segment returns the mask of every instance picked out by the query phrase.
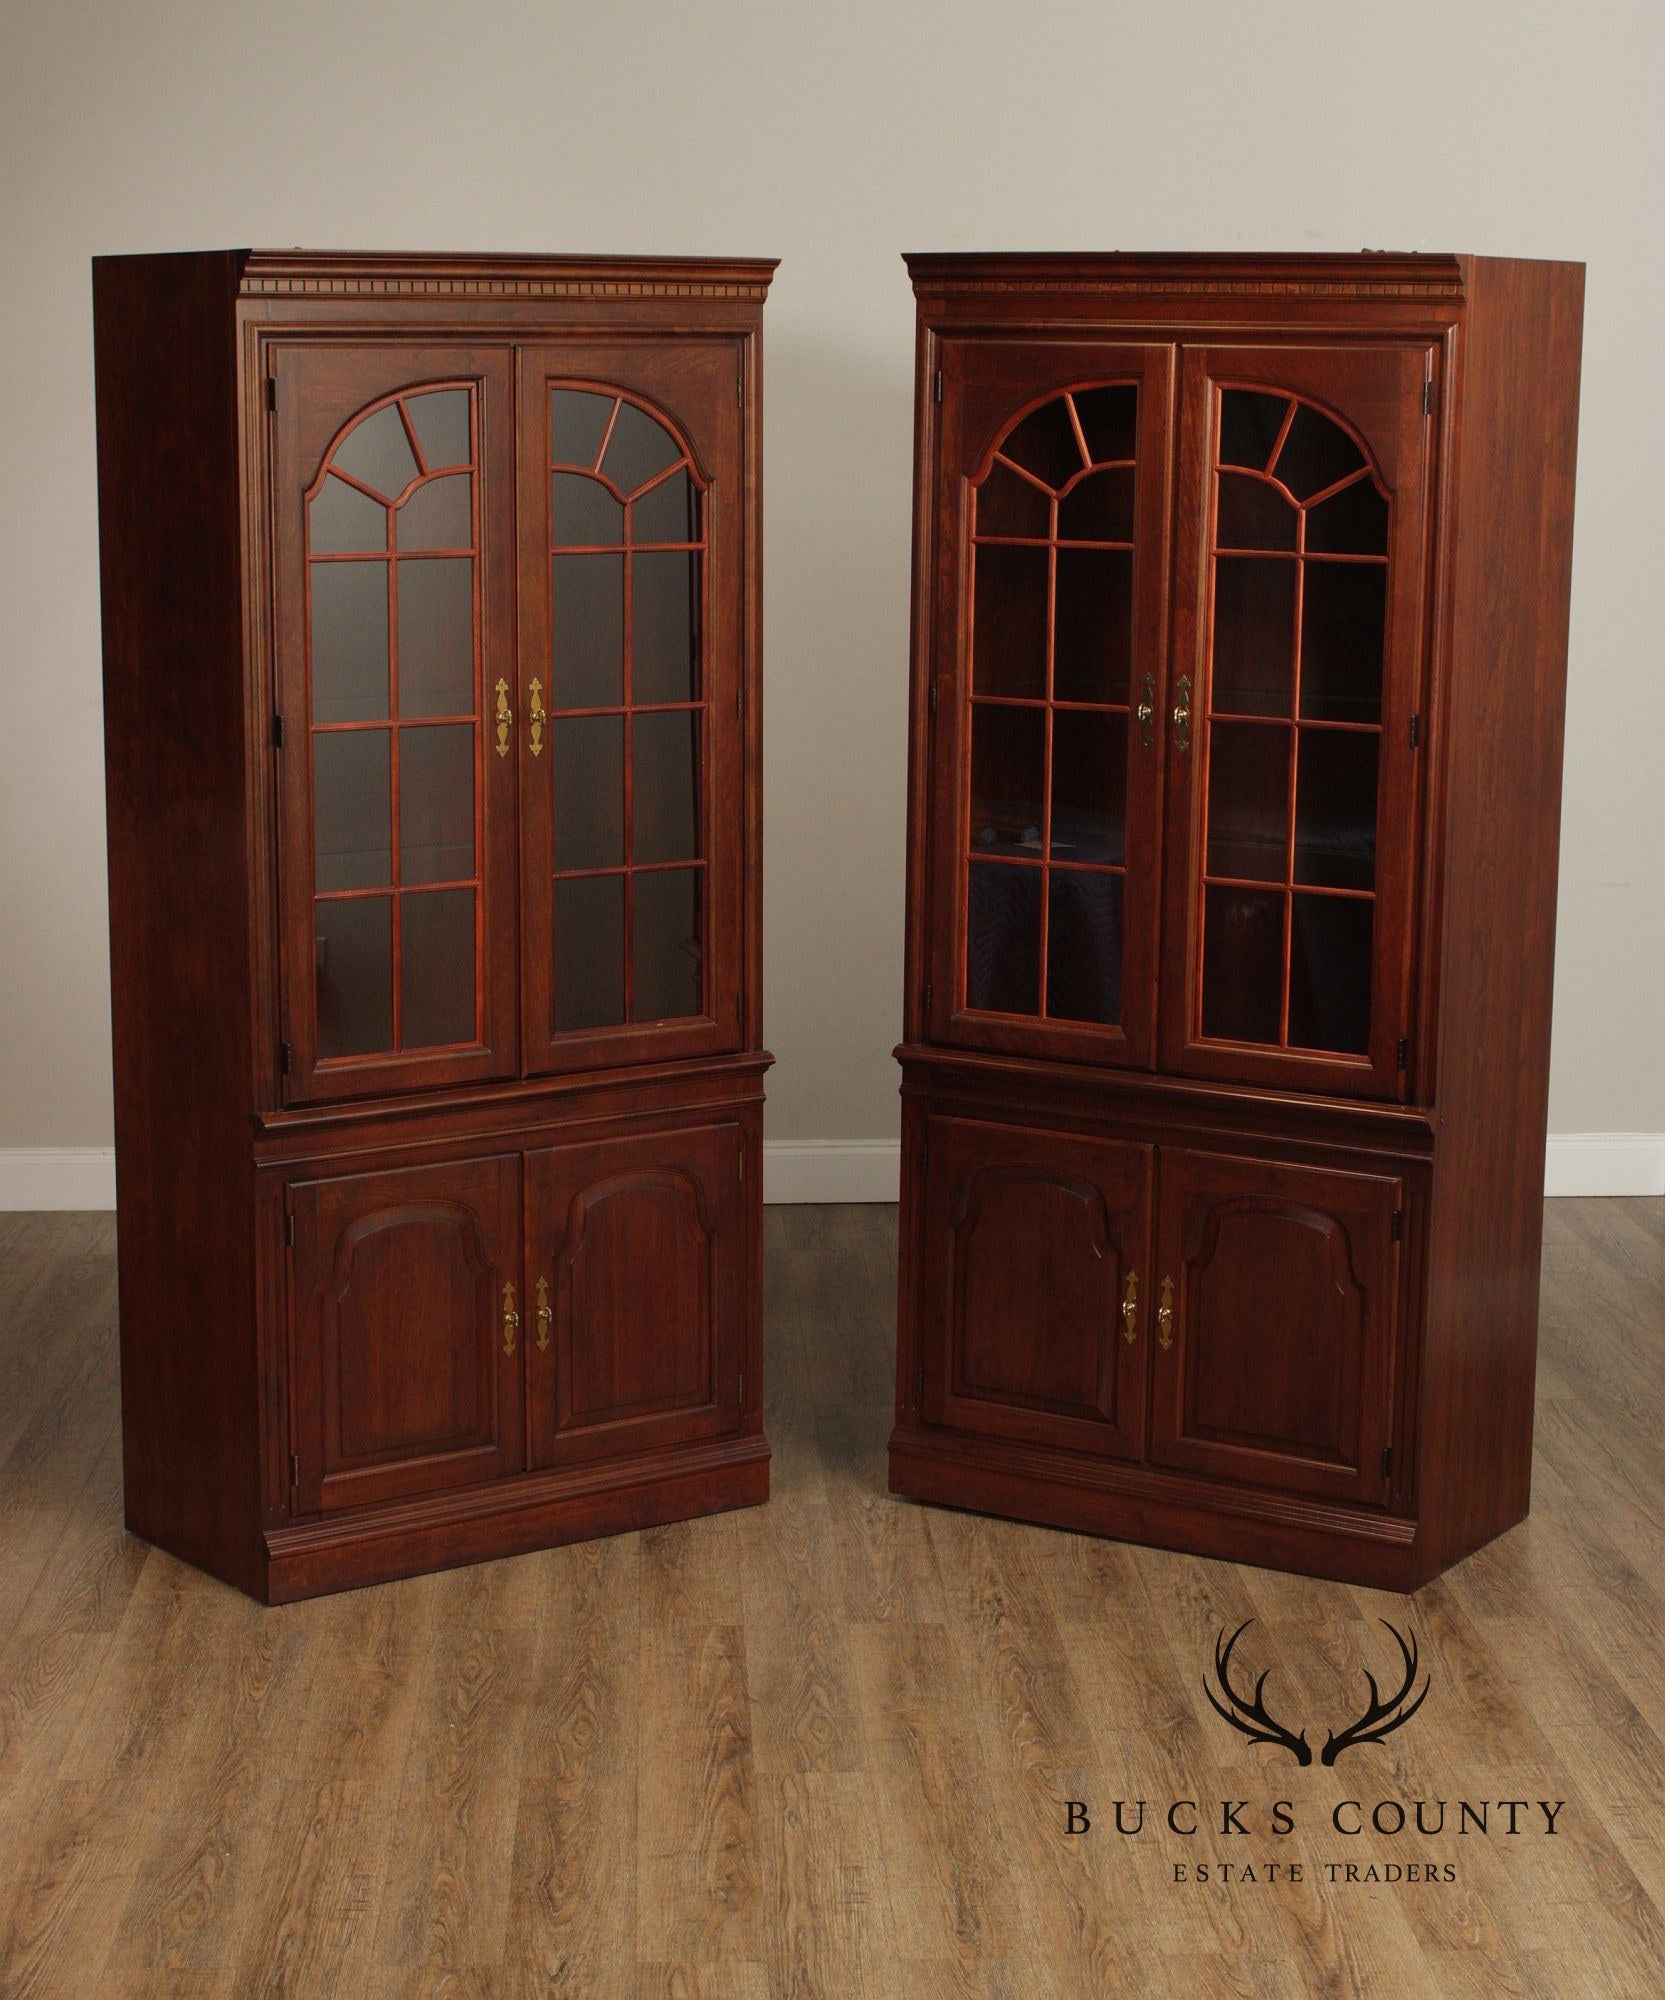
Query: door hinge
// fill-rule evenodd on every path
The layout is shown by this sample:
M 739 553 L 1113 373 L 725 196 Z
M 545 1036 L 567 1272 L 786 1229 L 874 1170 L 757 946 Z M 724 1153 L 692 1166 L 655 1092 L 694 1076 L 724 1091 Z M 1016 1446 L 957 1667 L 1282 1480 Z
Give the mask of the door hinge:
M 1398 1070 L 1402 1072 L 1408 1069 L 1408 1037 L 1400 1037 L 1396 1046 L 1396 1065 Z
M 932 1006 L 933 988 L 931 982 L 925 982 L 923 989 L 922 999 L 924 1011 L 928 1014 Z
M 273 748 L 280 751 L 284 748 L 284 719 L 280 713 L 273 713 L 271 720 L 271 740 Z
M 736 385 L 736 398 L 737 406 L 744 406 L 744 369 L 742 365 L 737 372 Z
M 279 1047 L 279 1060 L 281 1073 L 287 1075 L 291 1073 L 293 1054 L 292 1045 L 285 1041 L 281 1041 Z
M 265 406 L 268 413 L 275 412 L 277 407 L 277 387 L 275 376 L 269 374 L 266 378 L 265 387 Z
M 1421 736 L 1421 713 L 1413 713 L 1410 719 L 1409 732 L 1410 747 L 1414 749 L 1419 748 Z
M 285 1236 L 287 1245 L 292 1248 L 296 1245 L 296 1228 L 295 1219 L 292 1209 L 285 1212 Z
M 934 390 L 934 400 L 940 404 L 943 400 L 944 389 L 943 378 L 943 372 L 940 368 L 935 371 Z
M 1423 413 L 1425 417 L 1430 416 L 1433 410 L 1434 394 L 1431 373 L 1425 380 L 1423 390 Z
M 300 1461 L 298 1453 L 291 1453 L 290 1458 L 290 1478 L 292 1487 L 298 1488 L 300 1480 Z
M 934 717 L 937 711 L 938 701 L 937 685 L 934 678 L 928 683 L 928 713 Z
M 922 1175 L 928 1170 L 929 1156 L 929 1150 L 928 1143 L 922 1143 L 920 1157 L 920 1166 Z
M 1404 1212 L 1402 1207 L 1397 1207 L 1393 1213 L 1391 1225 L 1391 1238 L 1395 1241 L 1403 1240 L 1404 1228 Z
M 1383 1449 L 1381 1467 L 1383 1479 L 1390 1478 L 1393 1456 L 1392 1446 Z

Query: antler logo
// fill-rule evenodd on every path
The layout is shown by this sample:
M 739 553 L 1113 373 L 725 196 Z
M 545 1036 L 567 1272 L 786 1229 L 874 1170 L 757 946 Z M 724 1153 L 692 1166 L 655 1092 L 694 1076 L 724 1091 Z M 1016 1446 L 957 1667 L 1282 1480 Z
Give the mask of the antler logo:
M 1271 1669 L 1261 1673 L 1250 1698 L 1233 1689 L 1229 1676 L 1232 1653 L 1251 1620 L 1247 1620 L 1227 1639 L 1222 1628 L 1215 1648 L 1215 1674 L 1224 1702 L 1205 1679 L 1204 1694 L 1220 1717 L 1254 1743 L 1269 1744 L 1287 1751 L 1302 1766 L 1311 1765 L 1313 1754 L 1304 1729 L 1294 1733 L 1276 1720 L 1265 1706 L 1264 1691 Z M 1362 1743 L 1380 1741 L 1410 1719 L 1425 1700 L 1431 1684 L 1430 1676 L 1411 1700 L 1420 1665 L 1414 1635 L 1409 1641 L 1387 1620 L 1381 1620 L 1399 1647 L 1404 1673 L 1400 1688 L 1384 1702 L 1375 1676 L 1365 1671 L 1371 1699 L 1361 1715 L 1339 1733 L 1329 1731 L 1319 1761 L 1330 1767 L 1344 1751 Z

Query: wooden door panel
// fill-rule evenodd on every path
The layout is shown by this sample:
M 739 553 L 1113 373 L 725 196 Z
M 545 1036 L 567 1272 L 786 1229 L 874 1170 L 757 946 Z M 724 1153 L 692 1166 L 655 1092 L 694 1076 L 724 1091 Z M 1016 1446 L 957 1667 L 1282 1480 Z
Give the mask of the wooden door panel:
M 522 1350 L 515 1321 L 520 1291 L 518 1161 L 504 1156 L 447 1165 L 397 1169 L 294 1184 L 287 1199 L 294 1222 L 292 1351 L 296 1388 L 297 1497 L 300 1511 L 326 1510 L 476 1483 L 520 1469 L 522 1462 Z
M 1378 1502 L 1385 1497 L 1398 1331 L 1398 1245 L 1395 1216 L 1403 1217 L 1404 1187 L 1399 1178 L 1163 1149 L 1160 1154 L 1155 1306 L 1172 1314 L 1159 1331 L 1153 1402 L 1152 1458 L 1184 1469 L 1344 1498 Z
M 927 1422 L 1127 1457 L 1139 1456 L 1143 1438 L 1148 1315 L 1147 1257 L 1150 1148 L 933 1115 L 925 1125 L 930 1164 L 925 1199 L 924 1413 Z
M 949 339 L 941 343 L 942 413 L 931 495 L 939 560 L 932 616 L 930 1031 L 933 1038 L 979 1047 L 1148 1067 L 1154 1048 L 1170 433 L 1174 351 L 1171 345 L 1115 345 L 1060 336 L 1043 340 Z
M 743 1231 L 740 1198 L 742 1143 L 738 1126 L 724 1125 L 545 1150 L 527 1156 L 526 1227 L 532 1288 L 532 1433 L 536 1462 L 546 1464 L 624 1454 L 726 1433 L 738 1425 Z

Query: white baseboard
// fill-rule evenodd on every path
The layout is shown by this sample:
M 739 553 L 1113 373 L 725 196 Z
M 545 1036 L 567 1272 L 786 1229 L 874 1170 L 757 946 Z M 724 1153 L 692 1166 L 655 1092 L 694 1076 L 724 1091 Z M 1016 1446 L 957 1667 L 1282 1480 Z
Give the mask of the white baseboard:
M 777 1140 L 765 1142 L 765 1201 L 774 1204 L 891 1202 L 898 1198 L 900 1145 L 894 1140 Z M 1545 1190 L 1548 1196 L 1665 1196 L 1665 1134 L 1584 1133 L 1551 1135 L 1547 1147 Z M 0 1211 L 110 1210 L 115 1204 L 114 1156 L 111 1148 L 0 1148 Z

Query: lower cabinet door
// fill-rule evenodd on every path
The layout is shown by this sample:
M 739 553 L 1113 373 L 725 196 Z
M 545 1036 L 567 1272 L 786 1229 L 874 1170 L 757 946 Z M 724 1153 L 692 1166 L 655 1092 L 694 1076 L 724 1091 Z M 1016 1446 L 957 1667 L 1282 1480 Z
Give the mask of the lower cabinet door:
M 1159 1327 L 1152 1411 L 1151 1458 L 1162 1465 L 1320 1495 L 1372 1502 L 1385 1498 L 1398 1319 L 1398 1250 L 1393 1219 L 1402 1206 L 1403 1182 L 1394 1177 L 1165 1149 L 1160 1154 L 1156 1274 Z
M 921 1311 L 925 1421 L 1010 1438 L 1135 1458 L 1143 1452 L 1146 1358 L 1153 1322 L 1147 1257 L 1152 1150 L 1146 1146 L 942 1116 L 928 1117 Z
M 511 1155 L 348 1175 L 293 1184 L 287 1197 L 293 1221 L 292 1334 L 298 1510 L 306 1513 L 404 1497 L 495 1479 L 523 1465 L 522 1375 L 519 1160 Z
M 724 1124 L 543 1150 L 526 1155 L 526 1240 L 528 1248 L 531 1426 L 534 1463 L 551 1465 L 637 1452 L 729 1432 L 738 1427 L 744 1258 L 740 1126 Z

